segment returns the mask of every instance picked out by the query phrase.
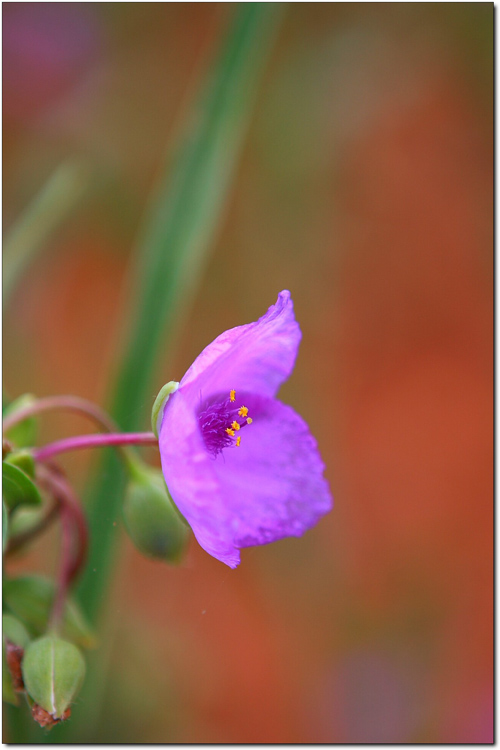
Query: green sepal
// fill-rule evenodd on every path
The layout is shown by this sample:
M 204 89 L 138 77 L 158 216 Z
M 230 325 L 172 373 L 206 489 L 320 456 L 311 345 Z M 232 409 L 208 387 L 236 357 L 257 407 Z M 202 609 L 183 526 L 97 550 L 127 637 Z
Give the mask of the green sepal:
M 25 419 L 15 425 L 5 432 L 5 436 L 18 447 L 27 447 L 32 446 L 36 443 L 37 427 L 36 418 L 32 416 Z M 3 419 L 18 411 L 32 405 L 38 399 L 32 394 L 23 394 L 12 402 L 3 410 Z
M 53 581 L 34 574 L 4 581 L 3 590 L 4 605 L 15 615 L 25 623 L 31 633 L 36 637 L 46 632 L 50 613 L 55 594 L 55 587 Z M 61 625 L 61 635 L 71 641 L 85 648 L 94 648 L 97 642 L 95 635 L 77 604 L 72 598 L 67 598 Z
M 158 438 L 159 429 L 161 425 L 161 421 L 163 416 L 163 410 L 171 394 L 175 392 L 179 387 L 179 382 L 175 381 L 168 381 L 160 390 L 153 405 L 151 419 L 152 430 L 156 437 Z
M 25 651 L 22 663 L 23 680 L 28 693 L 33 700 L 55 718 L 61 718 L 64 712 L 73 701 L 78 693 L 84 679 L 86 668 L 84 659 L 80 651 L 74 644 L 64 640 L 56 635 L 51 634 L 42 637 L 30 643 Z
M 28 450 L 24 448 L 10 453 L 6 457 L 4 461 L 17 467 L 20 469 L 32 479 L 35 477 L 35 462 L 32 453 Z
M 127 531 L 137 549 L 145 556 L 175 564 L 180 562 L 185 551 L 189 537 L 190 529 L 172 501 L 161 472 L 138 461 L 130 467 L 131 478 L 126 489 L 123 506 L 123 515 Z
M 29 476 L 21 468 L 3 460 L 2 464 L 3 498 L 8 508 L 11 510 L 21 504 L 37 505 L 42 503 L 42 499 L 39 490 Z

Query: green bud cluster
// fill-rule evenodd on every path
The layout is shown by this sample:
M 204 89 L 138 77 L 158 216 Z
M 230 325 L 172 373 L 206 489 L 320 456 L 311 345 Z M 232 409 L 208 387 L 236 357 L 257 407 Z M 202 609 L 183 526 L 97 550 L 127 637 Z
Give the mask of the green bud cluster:
M 49 728 L 69 716 L 69 707 L 80 689 L 85 673 L 85 661 L 79 647 L 90 648 L 96 645 L 95 637 L 74 600 L 69 598 L 66 602 L 58 633 L 47 632 L 49 617 L 55 593 L 55 586 L 52 580 L 33 575 L 4 580 L 3 601 L 7 612 L 3 617 L 3 699 L 17 706 L 19 692 L 25 692 L 32 707 L 32 715 L 41 725 Z
M 4 417 L 12 416 L 4 434 L 2 472 L 3 478 L 3 550 L 8 555 L 14 554 L 45 528 L 60 510 L 63 522 L 69 518 L 74 525 L 62 524 L 70 545 L 77 540 L 75 559 L 68 568 L 64 556 L 58 585 L 44 577 L 32 575 L 3 579 L 3 698 L 11 704 L 19 705 L 19 694 L 24 694 L 31 708 L 32 716 L 41 726 L 49 728 L 68 717 L 85 675 L 85 660 L 81 649 L 95 647 L 95 637 L 78 606 L 67 594 L 70 586 L 84 561 L 87 541 L 84 515 L 72 496 L 71 489 L 58 469 L 46 464 L 47 457 L 61 451 L 90 444 L 87 436 L 34 449 L 37 424 L 35 415 L 45 408 L 70 404 L 75 409 L 75 399 L 48 399 L 48 404 L 36 404 L 36 399 L 28 394 L 9 405 L 4 412 Z M 176 507 L 167 489 L 162 472 L 143 463 L 132 450 L 123 447 L 132 440 L 120 441 L 118 434 L 107 435 L 107 444 L 120 445 L 130 474 L 123 505 L 124 524 L 134 545 L 145 556 L 175 564 L 181 561 L 188 543 L 190 528 Z M 168 398 L 180 385 L 172 380 L 162 388 L 153 406 L 152 427 L 156 436 Z M 88 413 L 95 418 L 96 410 L 92 408 Z M 148 433 L 146 442 L 151 443 L 152 436 Z M 53 502 L 50 506 L 47 500 L 52 494 Z M 63 543 L 63 551 L 72 550 Z M 40 480 L 43 493 L 37 487 Z M 79 399 L 76 407 L 82 409 Z

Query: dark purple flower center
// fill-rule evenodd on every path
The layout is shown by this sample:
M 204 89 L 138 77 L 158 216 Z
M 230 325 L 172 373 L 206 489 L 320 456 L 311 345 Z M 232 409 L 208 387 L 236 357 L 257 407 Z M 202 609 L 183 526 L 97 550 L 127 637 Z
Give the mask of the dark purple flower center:
M 203 438 L 208 451 L 215 457 L 225 448 L 232 446 L 239 447 L 241 440 L 239 433 L 241 428 L 252 423 L 252 419 L 248 415 L 248 408 L 242 404 L 237 406 L 235 391 L 231 389 L 229 397 L 221 401 L 215 401 L 198 414 L 198 419 Z

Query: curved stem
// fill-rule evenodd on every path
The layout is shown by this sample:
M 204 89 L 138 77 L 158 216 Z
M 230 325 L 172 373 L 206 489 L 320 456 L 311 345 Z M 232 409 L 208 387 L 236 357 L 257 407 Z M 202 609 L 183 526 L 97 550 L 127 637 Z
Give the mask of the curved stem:
M 55 599 L 53 605 L 50 621 L 51 626 L 56 629 L 63 615 L 67 594 L 70 587 L 83 566 L 87 556 L 88 548 L 88 532 L 87 523 L 78 497 L 60 469 L 54 463 L 46 466 L 39 466 L 37 470 L 41 480 L 53 496 L 59 505 L 62 528 L 62 539 L 61 562 Z
M 62 533 L 61 540 L 61 560 L 56 588 L 56 592 L 53 603 L 49 624 L 49 629 L 57 630 L 63 616 L 65 603 L 71 580 L 71 572 L 74 568 L 73 555 L 73 546 L 74 539 L 72 518 L 71 511 L 63 504 L 60 511 L 60 516 Z
M 93 434 L 80 436 L 59 440 L 37 449 L 33 449 L 32 454 L 35 460 L 42 461 L 46 461 L 55 455 L 65 452 L 87 448 L 109 446 L 146 445 L 158 445 L 158 438 L 151 432 L 149 433 L 127 433 Z
M 56 501 L 44 516 L 40 520 L 38 524 L 32 528 L 24 532 L 21 532 L 11 538 L 4 553 L 5 557 L 8 557 L 40 534 L 48 527 L 57 516 L 59 509 L 59 501 Z
M 7 432 L 10 428 L 29 417 L 33 416 L 44 411 L 62 409 L 82 414 L 87 416 L 99 426 L 110 432 L 117 431 L 117 425 L 106 412 L 89 400 L 74 396 L 67 395 L 42 398 L 37 400 L 31 404 L 5 417 L 3 424 L 3 431 Z

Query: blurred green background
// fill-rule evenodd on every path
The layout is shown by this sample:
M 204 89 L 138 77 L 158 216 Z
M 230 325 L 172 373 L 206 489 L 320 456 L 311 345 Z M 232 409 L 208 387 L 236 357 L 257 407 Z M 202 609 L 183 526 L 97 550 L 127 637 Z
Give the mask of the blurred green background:
M 493 727 L 493 3 L 296 3 L 286 6 L 258 87 L 241 153 L 208 257 L 191 271 L 199 277 L 172 320 L 172 334 L 159 355 L 152 388 L 123 418 L 147 430 L 153 397 L 166 380 L 179 379 L 203 347 L 224 329 L 259 318 L 284 287 L 291 290 L 303 337 L 296 368 L 280 395 L 308 421 L 322 452 L 335 501 L 334 511 L 304 537 L 243 551 L 241 568 L 231 572 L 192 543 L 185 563 L 178 570 L 142 559 L 122 532 L 119 511 L 102 519 L 103 533 L 119 540 L 112 583 L 102 594 L 101 646 L 92 664 L 99 686 L 76 702 L 66 736 L 71 742 L 226 743 L 492 742 Z M 185 134 L 187 116 L 238 7 L 230 3 L 60 3 L 3 4 L 3 232 L 13 228 L 60 165 L 74 159 L 85 168 L 84 190 L 26 270 L 7 302 L 3 328 L 4 387 L 9 395 L 71 393 L 109 405 L 129 328 L 136 275 L 129 270 L 150 197 L 169 173 L 169 150 Z M 7 569 L 52 572 L 57 561 L 58 532 L 54 529 Z M 42 420 L 42 442 L 89 429 L 78 417 L 53 415 Z M 86 453 L 61 459 L 82 496 L 97 458 Z M 154 450 L 143 454 L 158 464 Z

